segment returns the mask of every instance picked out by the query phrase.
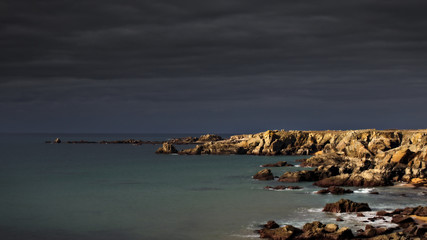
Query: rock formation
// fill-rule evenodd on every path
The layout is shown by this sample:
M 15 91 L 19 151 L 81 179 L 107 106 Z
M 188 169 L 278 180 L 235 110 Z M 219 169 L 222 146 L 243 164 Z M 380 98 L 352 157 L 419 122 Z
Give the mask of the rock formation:
M 353 193 L 353 191 L 349 189 L 346 189 L 334 186 L 332 186 L 326 189 L 323 189 L 316 192 L 318 194 L 325 194 L 330 193 L 336 195 L 346 194 L 349 193 Z
M 412 182 L 420 186 L 427 186 L 427 130 L 380 130 L 368 129 L 369 130 L 333 131 L 268 131 L 256 134 L 238 135 L 232 136 L 228 139 L 204 143 L 194 148 L 181 151 L 180 154 L 238 154 L 261 155 L 314 155 L 303 162 L 300 166 L 315 167 L 310 171 L 295 173 L 286 173 L 280 177 L 280 181 L 318 181 L 316 185 L 324 187 L 337 185 L 346 186 L 362 186 L 366 187 L 379 186 L 387 186 L 399 181 Z
M 335 224 L 323 224 L 320 222 L 316 221 L 314 222 L 305 224 L 302 229 L 296 228 L 291 225 L 286 225 L 282 227 L 269 228 L 265 227 L 258 231 L 261 238 L 267 238 L 275 240 L 285 240 L 289 239 L 308 240 L 316 239 L 317 240 L 330 240 L 337 239 L 335 240 L 353 239 L 353 233 L 349 228 L 345 227 L 340 228 Z
M 335 203 L 327 203 L 323 210 L 325 212 L 333 212 L 337 213 L 346 212 L 355 212 L 368 211 L 372 211 L 367 203 L 359 203 L 346 199 L 342 199 Z
M 354 236 L 351 230 L 346 227 L 339 228 L 339 226 L 335 224 L 326 224 L 316 221 L 305 224 L 302 229 L 296 228 L 290 225 L 285 225 L 281 227 L 275 221 L 269 221 L 267 224 L 263 225 L 263 229 L 257 231 L 260 235 L 261 238 L 265 238 L 283 240 L 312 240 L 316 239 L 325 240 L 365 239 L 374 240 L 422 240 L 427 239 L 427 225 L 422 221 L 418 222 L 413 219 L 422 218 L 427 216 L 427 206 L 419 206 L 417 207 L 408 207 L 404 209 L 397 209 L 391 212 L 381 211 L 377 212 L 377 216 L 392 216 L 392 222 L 398 224 L 399 227 L 394 227 L 388 228 L 381 226 L 377 227 L 367 224 L 364 229 L 357 230 L 358 234 Z M 346 205 L 355 210 L 360 207 L 355 207 L 357 203 L 342 199 L 342 206 Z M 337 217 L 337 221 L 343 221 L 343 220 Z
M 272 173 L 270 169 L 263 169 L 253 176 L 253 179 L 262 180 L 272 180 L 274 179 L 274 175 Z
M 163 143 L 162 147 L 161 147 L 155 152 L 157 153 L 170 154 L 174 153 L 178 153 L 177 149 L 171 144 L 166 142 L 164 143 Z

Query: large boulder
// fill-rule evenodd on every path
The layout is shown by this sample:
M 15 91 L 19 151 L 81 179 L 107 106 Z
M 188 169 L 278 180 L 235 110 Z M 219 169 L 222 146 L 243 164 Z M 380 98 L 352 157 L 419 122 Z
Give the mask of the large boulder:
M 253 176 L 253 179 L 264 180 L 273 180 L 274 178 L 274 176 L 270 169 L 263 169 Z
M 167 142 L 163 143 L 162 147 L 161 147 L 155 152 L 158 153 L 163 154 L 167 154 L 178 153 L 177 149 L 171 144 Z
M 338 201 L 339 202 L 325 204 L 326 205 L 323 210 L 325 212 L 333 212 L 337 213 L 346 212 L 355 212 L 368 211 L 372 211 L 367 203 L 359 203 L 346 199 L 342 199 Z

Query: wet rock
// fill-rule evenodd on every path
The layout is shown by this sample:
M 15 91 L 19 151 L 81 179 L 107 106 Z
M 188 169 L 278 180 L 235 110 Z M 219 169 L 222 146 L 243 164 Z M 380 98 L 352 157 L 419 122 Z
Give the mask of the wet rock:
M 270 169 L 263 169 L 253 176 L 253 179 L 262 180 L 273 180 L 274 178 L 274 176 Z
M 391 215 L 393 214 L 386 211 L 383 210 L 379 211 L 375 214 L 378 216 L 393 216 Z
M 268 223 L 264 225 L 263 224 L 264 228 L 269 229 L 273 229 L 281 227 L 275 222 L 276 221 L 271 220 L 267 222 Z
M 337 216 L 336 221 L 344 221 L 342 218 L 338 217 Z
M 295 166 L 286 162 L 288 161 L 280 161 L 276 163 L 274 163 L 261 165 L 261 167 L 278 167 L 291 166 Z
M 362 213 L 357 213 L 357 217 L 364 217 L 366 216 Z
M 353 193 L 353 191 L 349 189 L 345 189 L 340 187 L 334 186 L 332 186 L 327 189 L 323 189 L 316 192 L 318 194 L 325 194 L 330 193 L 335 195 L 339 195 L 349 193 Z
M 166 142 L 164 143 L 163 143 L 162 147 L 161 147 L 155 152 L 161 154 L 165 154 L 178 153 L 177 149 L 171 144 Z
M 367 203 L 359 203 L 346 199 L 342 199 L 335 203 L 327 203 L 323 210 L 325 212 L 333 212 L 337 213 L 344 212 L 356 212 L 367 211 L 371 211 L 371 210 Z
M 392 218 L 392 223 L 395 223 L 404 228 L 408 227 L 410 225 L 415 222 L 413 218 L 403 215 L 394 215 Z
M 385 220 L 385 218 L 380 216 L 378 216 L 369 218 L 367 219 L 372 222 L 379 220 Z
M 367 238 L 371 238 L 379 235 L 383 235 L 391 233 L 396 229 L 392 228 L 378 227 L 373 227 L 372 225 L 366 225 L 365 228 L 365 230 L 358 234 L 357 237 Z
M 54 141 L 54 143 L 58 144 L 62 142 L 60 138 L 56 138 Z

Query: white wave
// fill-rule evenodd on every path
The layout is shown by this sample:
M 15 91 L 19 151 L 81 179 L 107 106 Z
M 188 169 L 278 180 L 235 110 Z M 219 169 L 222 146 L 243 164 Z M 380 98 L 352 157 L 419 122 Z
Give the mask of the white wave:
M 260 235 L 258 234 L 250 234 L 246 235 L 242 234 L 232 234 L 234 235 L 230 235 L 234 237 L 249 238 L 259 238 Z
M 355 228 L 359 227 L 362 228 L 367 224 L 371 225 L 375 227 L 385 227 L 389 228 L 393 227 L 397 227 L 398 225 L 391 222 L 392 217 L 386 216 L 384 216 L 384 219 L 378 219 L 374 221 L 371 221 L 367 219 L 377 216 L 375 211 L 370 211 L 372 212 L 363 212 L 364 217 L 357 217 L 356 213 L 342 213 L 338 215 L 339 214 L 335 215 L 340 217 L 344 220 L 344 224 L 341 225 L 345 226 L 347 222 L 347 225 L 350 225 Z
M 309 212 L 315 213 L 322 212 L 323 208 L 310 208 L 306 210 Z
M 374 190 L 376 188 L 361 188 L 359 189 L 354 191 L 354 193 L 359 193 L 368 194 Z
M 302 167 L 299 165 L 294 165 L 294 167 Z

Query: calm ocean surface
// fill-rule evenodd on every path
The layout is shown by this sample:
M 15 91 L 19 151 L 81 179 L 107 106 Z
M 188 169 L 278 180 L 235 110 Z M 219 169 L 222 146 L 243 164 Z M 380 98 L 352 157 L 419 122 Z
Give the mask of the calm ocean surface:
M 44 141 L 59 137 L 63 140 L 116 140 L 132 138 L 147 140 L 162 140 L 182 135 L 68 135 L 62 134 L 46 135 L 2 134 L 0 140 L 0 240 L 72 240 L 102 240 L 106 239 L 137 240 L 175 239 L 179 240 L 214 239 L 228 240 L 253 239 L 259 237 L 252 231 L 271 218 L 281 224 L 292 224 L 298 227 L 315 220 L 335 223 L 336 214 L 321 213 L 321 209 L 326 203 L 338 201 L 342 196 L 312 194 L 319 189 L 308 183 L 294 183 L 262 182 L 251 179 L 252 175 L 261 169 L 258 165 L 285 160 L 296 165 L 295 160 L 301 158 L 290 156 L 270 157 L 234 155 L 230 156 L 193 156 L 159 155 L 153 153 L 160 145 L 148 145 L 54 144 L 45 144 Z M 426 204 L 426 190 L 391 187 L 375 189 L 380 195 L 367 194 L 367 190 L 355 188 L 356 192 L 343 197 L 356 201 L 366 202 L 375 210 Z M 354 214 L 341 214 L 346 221 L 337 224 L 358 229 L 362 218 L 356 218 Z M 267 185 L 298 185 L 305 188 L 299 190 L 271 191 L 262 189 Z M 283 172 L 302 170 L 298 167 L 271 168 L 275 175 L 280 176 Z

